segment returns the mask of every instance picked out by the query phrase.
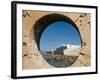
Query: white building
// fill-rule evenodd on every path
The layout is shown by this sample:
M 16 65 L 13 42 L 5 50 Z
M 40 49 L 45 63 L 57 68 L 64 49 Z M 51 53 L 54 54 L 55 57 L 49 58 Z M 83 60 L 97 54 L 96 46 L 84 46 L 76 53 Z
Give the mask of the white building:
M 67 44 L 67 49 L 70 50 L 80 50 L 81 49 L 81 45 L 73 45 Z
M 56 52 L 59 54 L 67 55 L 74 56 L 78 56 L 80 52 L 81 46 L 82 45 L 73 45 L 69 44 L 65 45 L 64 44 L 56 48 Z

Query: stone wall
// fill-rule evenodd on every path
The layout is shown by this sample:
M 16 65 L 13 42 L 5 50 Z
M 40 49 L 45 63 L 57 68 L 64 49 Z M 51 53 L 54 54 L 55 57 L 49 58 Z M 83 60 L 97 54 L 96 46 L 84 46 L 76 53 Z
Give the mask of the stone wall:
M 80 32 L 82 40 L 82 48 L 80 52 L 80 54 L 78 58 L 75 62 L 71 67 L 89 66 L 90 66 L 91 62 L 90 63 L 91 56 L 90 52 L 91 46 L 90 42 L 91 34 L 90 35 L 91 31 L 90 18 L 91 18 L 90 14 L 86 13 L 66 13 L 62 12 L 64 13 L 58 12 L 50 12 L 34 11 L 30 11 L 32 10 L 25 11 L 24 9 L 22 18 L 23 34 L 23 47 L 22 66 L 23 69 L 31 69 L 46 68 L 53 68 L 55 67 L 51 65 L 46 62 L 42 56 L 37 46 L 34 35 L 34 26 L 37 20 L 38 20 L 42 17 L 49 14 L 53 13 L 57 13 L 62 14 L 65 16 L 69 17 L 72 21 L 74 21 L 78 28 Z

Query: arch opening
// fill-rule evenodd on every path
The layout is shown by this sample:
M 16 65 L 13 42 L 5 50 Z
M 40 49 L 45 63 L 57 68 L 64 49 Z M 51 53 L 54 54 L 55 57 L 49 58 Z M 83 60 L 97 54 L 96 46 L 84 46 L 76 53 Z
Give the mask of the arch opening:
M 74 22 L 68 17 L 65 16 L 61 14 L 53 13 L 54 14 L 49 14 L 45 16 L 44 16 L 37 21 L 34 26 L 34 37 L 38 48 L 46 61 L 50 64 L 56 67 L 66 67 L 70 66 L 75 62 L 78 57 L 78 55 L 73 57 L 74 56 L 67 56 L 67 57 L 64 55 L 65 56 L 59 55 L 56 54 L 61 53 L 62 55 L 62 49 L 64 54 L 64 49 L 67 49 L 68 47 L 69 46 L 70 47 L 73 45 L 69 45 L 68 44 L 66 48 L 66 45 L 61 43 L 62 45 L 60 46 L 64 46 L 62 48 L 58 47 L 60 48 L 56 48 L 55 50 L 52 51 L 51 49 L 51 52 L 49 50 L 48 53 L 55 53 L 52 57 L 52 55 L 45 55 L 41 52 L 44 50 L 41 50 L 42 45 L 41 47 L 42 40 L 41 42 L 41 40 L 45 31 L 50 27 L 48 26 L 55 24 L 56 23 L 60 23 L 58 22 L 63 23 L 66 25 L 66 24 L 70 26 L 75 30 L 76 30 L 77 34 L 78 32 L 79 39 L 80 43 L 79 41 L 80 45 L 80 49 L 81 48 L 81 44 L 82 42 L 80 33 L 78 28 Z

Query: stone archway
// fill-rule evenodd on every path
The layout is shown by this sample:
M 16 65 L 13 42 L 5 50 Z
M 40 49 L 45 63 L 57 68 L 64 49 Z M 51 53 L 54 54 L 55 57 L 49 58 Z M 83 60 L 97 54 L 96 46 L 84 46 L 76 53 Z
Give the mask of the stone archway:
M 39 46 L 36 44 L 39 44 L 39 40 L 44 29 L 45 31 L 47 24 L 45 24 L 45 27 L 38 33 L 40 34 L 33 34 L 37 32 L 35 30 L 39 31 L 38 30 L 38 29 L 34 27 L 40 24 L 43 26 L 44 26 L 45 21 L 44 21 L 45 19 L 48 23 L 48 24 L 52 22 L 50 21 L 48 21 L 48 17 L 46 17 L 43 21 L 43 17 L 48 16 L 52 16 L 49 14 L 53 14 L 51 19 L 52 21 L 53 22 L 57 21 L 58 20 L 63 20 L 72 22 L 73 25 L 78 26 L 76 27 L 79 31 L 81 36 L 82 42 L 84 42 L 84 46 L 82 46 L 83 48 L 82 47 L 80 54 L 81 52 L 81 54 L 78 59 L 71 67 L 75 67 L 79 66 L 77 67 L 84 66 L 90 66 L 91 62 L 90 63 L 91 58 L 90 49 L 91 49 L 90 45 L 91 47 L 90 41 L 91 43 L 90 39 L 91 33 L 90 35 L 91 31 L 91 27 L 90 23 L 91 15 L 88 13 L 79 13 L 65 12 L 61 13 L 63 12 L 49 12 L 33 11 L 29 10 L 26 12 L 30 15 L 28 16 L 23 16 L 22 19 L 23 23 L 22 21 L 23 29 L 23 53 L 22 68 L 25 69 L 46 68 L 54 68 L 54 67 L 45 62 L 45 61 L 41 55 L 41 53 L 39 51 Z M 58 17 L 57 19 L 55 16 L 55 15 Z M 53 17 L 56 19 L 52 19 Z M 80 59 L 81 61 L 81 62 L 79 61 Z M 24 10 L 23 13 L 24 15 Z M 40 23 L 37 22 L 39 21 Z M 81 56 L 82 55 L 84 56 Z
M 43 32 L 47 27 L 48 25 L 57 21 L 64 21 L 69 23 L 74 26 L 74 27 L 77 31 L 79 34 L 81 41 L 82 44 L 82 41 L 79 29 L 78 28 L 74 22 L 68 17 L 63 15 L 64 14 L 53 13 L 51 14 L 50 14 L 43 16 L 38 20 L 36 22 L 34 26 L 34 35 L 36 43 L 37 43 L 38 49 L 40 49 L 39 46 L 40 38 Z M 33 31 L 33 30 L 32 29 L 32 31 Z

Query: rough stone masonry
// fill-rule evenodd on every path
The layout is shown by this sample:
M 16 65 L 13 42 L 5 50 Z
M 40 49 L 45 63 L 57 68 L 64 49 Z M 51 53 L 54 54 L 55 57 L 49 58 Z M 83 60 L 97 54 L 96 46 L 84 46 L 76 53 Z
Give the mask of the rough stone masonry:
M 90 23 L 91 15 L 88 13 L 78 13 L 62 12 L 64 13 L 60 12 L 51 12 L 35 11 L 27 10 L 23 10 L 22 15 L 22 22 L 23 34 L 22 32 L 23 36 L 22 34 L 23 39 L 22 44 L 23 44 L 22 63 L 22 68 L 25 69 L 37 69 L 41 68 L 39 69 L 44 68 L 53 68 L 55 67 L 51 65 L 46 62 L 42 56 L 38 48 L 37 44 L 35 40 L 34 31 L 34 26 L 37 20 L 38 20 L 42 17 L 49 14 L 56 13 L 61 14 L 65 16 L 70 18 L 77 26 L 80 32 L 82 40 L 82 46 L 78 59 L 75 61 L 76 62 L 69 67 L 76 67 L 87 66 L 91 66 L 91 61 L 90 63 L 91 57 L 91 43 L 90 45 L 91 39 L 90 41 L 91 37 L 91 21 Z

